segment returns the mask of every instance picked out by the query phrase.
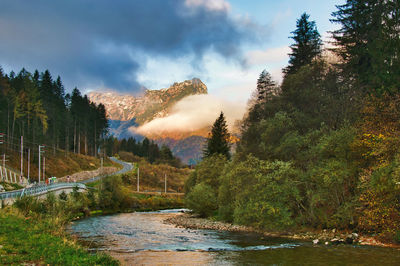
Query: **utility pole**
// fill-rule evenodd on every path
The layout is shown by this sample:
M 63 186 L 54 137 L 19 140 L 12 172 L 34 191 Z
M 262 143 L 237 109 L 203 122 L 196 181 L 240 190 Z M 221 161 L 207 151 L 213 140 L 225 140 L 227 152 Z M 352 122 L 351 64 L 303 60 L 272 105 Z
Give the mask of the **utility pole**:
M 137 192 L 139 192 L 139 167 L 136 169 L 138 169 L 137 174 Z
M 45 157 L 43 157 L 43 181 L 45 182 L 46 181 L 45 174 Z
M 9 180 L 8 179 L 7 171 L 5 167 L 6 157 L 5 152 L 3 155 L 3 167 L 5 175 L 5 181 Z
M 30 149 L 28 149 L 28 159 L 27 174 L 27 178 L 29 184 L 30 181 Z
M 165 183 L 164 181 L 165 185 L 164 183 L 165 187 L 165 195 L 167 192 L 167 176 L 165 173 Z
M 38 175 L 38 181 L 40 185 L 41 169 L 41 156 L 42 152 L 45 152 L 41 150 L 43 149 L 42 148 L 46 147 L 43 145 L 39 145 L 39 161 L 38 166 L 39 164 Z
M 5 161 L 5 153 L 3 153 L 3 167 L 1 174 L 1 181 L 5 181 L 4 179 L 3 172 L 3 168 L 4 170 L 6 176 Z M 1 145 L 4 144 L 4 134 L 2 133 L 0 133 L 0 143 Z
M 21 166 L 20 175 L 20 179 L 22 179 L 23 173 L 23 136 L 21 136 Z

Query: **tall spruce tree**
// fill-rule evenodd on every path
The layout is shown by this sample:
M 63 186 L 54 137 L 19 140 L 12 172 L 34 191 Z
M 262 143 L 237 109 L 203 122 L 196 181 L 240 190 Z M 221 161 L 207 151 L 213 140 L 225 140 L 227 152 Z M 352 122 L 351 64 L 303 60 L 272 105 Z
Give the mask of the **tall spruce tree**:
M 394 90 L 399 90 L 400 60 L 400 1 L 394 0 L 385 1 L 381 0 L 347 0 L 346 4 L 337 6 L 337 11 L 332 14 L 334 18 L 330 21 L 340 24 L 341 28 L 333 32 L 333 37 L 338 48 L 334 50 L 343 59 L 343 72 L 348 74 L 349 79 L 356 82 L 357 87 L 361 88 L 364 92 L 380 94 L 385 91 L 394 92 Z
M 265 101 L 266 100 L 270 100 L 272 97 L 276 92 L 277 84 L 273 81 L 271 76 L 269 72 L 265 70 L 263 70 L 259 77 L 257 81 L 257 100 L 261 102 Z
M 318 33 L 315 21 L 309 21 L 310 14 L 303 13 L 296 23 L 296 30 L 292 32 L 293 36 L 291 38 L 296 42 L 290 46 L 292 51 L 289 55 L 289 65 L 282 70 L 286 75 L 289 74 L 296 73 L 299 68 L 312 62 L 315 57 L 321 54 L 321 47 L 322 43 L 319 32 Z
M 212 128 L 211 133 L 208 138 L 207 143 L 206 149 L 204 151 L 204 157 L 209 157 L 215 154 L 220 154 L 225 155 L 229 160 L 230 156 L 230 145 L 229 141 L 230 135 L 228 131 L 226 121 L 222 111 L 217 119 L 214 123 Z

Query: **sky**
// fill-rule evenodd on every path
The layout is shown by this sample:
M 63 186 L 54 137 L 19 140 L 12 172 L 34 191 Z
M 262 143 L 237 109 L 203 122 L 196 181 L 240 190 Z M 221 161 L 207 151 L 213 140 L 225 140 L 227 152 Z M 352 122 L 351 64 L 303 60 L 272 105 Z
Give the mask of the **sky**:
M 289 37 L 295 28 L 296 21 L 304 11 L 310 14 L 310 19 L 315 20 L 319 31 L 324 40 L 330 35 L 326 32 L 338 27 L 329 22 L 332 12 L 336 10 L 335 5 L 343 4 L 345 0 L 250 0 L 112 0 L 70 0 L 66 1 L 42 0 L 31 1 L 17 0 L 0 0 L 0 66 L 7 72 L 13 70 L 17 72 L 24 67 L 29 71 L 49 69 L 53 76 L 60 75 L 67 90 L 77 87 L 85 92 L 103 90 L 111 90 L 123 93 L 136 94 L 142 92 L 143 88 L 156 89 L 169 87 L 171 84 L 195 77 L 199 78 L 207 85 L 209 92 L 213 97 L 243 104 L 247 101 L 255 88 L 258 76 L 265 68 L 277 81 L 281 81 L 281 69 L 287 64 L 289 47 L 292 41 Z

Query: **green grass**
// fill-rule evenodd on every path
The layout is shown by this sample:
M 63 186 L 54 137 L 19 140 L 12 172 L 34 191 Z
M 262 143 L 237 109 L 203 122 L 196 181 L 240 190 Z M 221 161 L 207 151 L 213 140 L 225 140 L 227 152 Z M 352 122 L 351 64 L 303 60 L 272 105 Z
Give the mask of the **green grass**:
M 58 233 L 54 231 L 53 224 L 48 220 L 39 220 L 30 218 L 26 218 L 15 213 L 6 213 L 2 210 L 0 214 L 0 265 L 31 263 L 29 264 L 52 265 L 116 265 L 120 264 L 108 255 L 104 254 L 91 254 L 77 244 L 66 235 L 64 235 L 63 230 L 58 230 Z

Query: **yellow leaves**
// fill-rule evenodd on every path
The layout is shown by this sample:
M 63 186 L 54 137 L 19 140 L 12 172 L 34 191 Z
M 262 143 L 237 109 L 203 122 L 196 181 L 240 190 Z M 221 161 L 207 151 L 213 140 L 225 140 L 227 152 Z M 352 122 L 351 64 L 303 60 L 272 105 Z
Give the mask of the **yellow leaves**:
M 360 195 L 359 200 L 364 206 L 359 217 L 359 225 L 360 229 L 365 230 L 371 232 L 389 232 L 400 229 L 400 213 L 396 210 L 400 207 L 398 202 L 394 201 L 389 198 L 387 194 L 381 193 L 374 191 L 370 190 L 366 190 Z
M 236 143 L 240 141 L 240 140 L 237 136 L 231 135 L 230 136 L 228 141 L 231 143 Z

